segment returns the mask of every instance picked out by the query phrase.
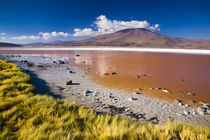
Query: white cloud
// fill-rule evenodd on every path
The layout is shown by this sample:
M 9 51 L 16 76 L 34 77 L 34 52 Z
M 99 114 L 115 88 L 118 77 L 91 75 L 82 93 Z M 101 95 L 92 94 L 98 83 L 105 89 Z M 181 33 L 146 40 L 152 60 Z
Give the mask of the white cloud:
M 40 34 L 44 40 L 47 40 L 53 37 L 56 37 L 61 36 L 66 37 L 70 35 L 68 33 L 60 32 L 54 32 L 56 31 L 49 33 L 48 32 L 44 33 L 43 32 L 39 32 L 39 36 Z
M 6 33 L 0 33 L 0 35 L 6 35 Z
M 28 36 L 24 35 L 22 36 L 14 37 L 11 39 L 23 40 L 28 39 L 35 40 L 40 38 L 40 36 L 36 36 L 32 35 Z
M 47 40 L 51 38 L 61 36 L 66 37 L 70 35 L 68 33 L 60 32 L 54 32 L 56 31 L 49 33 L 48 32 L 42 33 L 44 32 L 39 32 L 39 34 L 37 35 L 31 35 L 29 36 L 25 35 L 14 37 L 12 37 L 12 39 L 23 40 L 29 39 L 32 40 L 42 39 Z
M 51 34 L 49 33 L 45 33 L 39 32 L 39 33 L 45 41 L 46 40 L 47 40 L 51 38 Z
M 5 40 L 7 38 L 3 37 L 0 37 L 1 40 Z
M 156 24 L 152 26 L 145 20 L 143 21 L 132 20 L 130 21 L 125 21 L 111 20 L 107 19 L 105 15 L 100 15 L 102 16 L 97 17 L 97 19 L 94 23 L 95 26 L 96 24 L 97 29 L 95 30 L 90 29 L 92 28 L 78 29 L 79 28 L 74 29 L 74 33 L 73 36 L 94 36 L 107 33 L 112 33 L 123 29 L 132 28 L 143 28 L 154 31 L 157 30 L 159 30 L 159 26 L 160 25 Z

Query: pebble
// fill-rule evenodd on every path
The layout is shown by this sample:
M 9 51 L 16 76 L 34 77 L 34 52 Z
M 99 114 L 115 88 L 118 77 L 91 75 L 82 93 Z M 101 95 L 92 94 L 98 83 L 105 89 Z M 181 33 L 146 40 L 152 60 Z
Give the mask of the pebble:
M 190 112 L 185 110 L 184 113 L 184 114 L 188 115 L 186 114 L 190 114 Z
M 142 94 L 139 92 L 133 92 L 133 94 Z
M 164 88 L 162 91 L 166 93 L 170 93 L 170 91 Z
M 137 98 L 133 97 L 129 97 L 128 101 L 129 99 L 129 101 L 138 100 Z
M 139 74 L 138 76 L 137 74 L 136 78 L 140 78 Z
M 179 99 L 176 99 L 175 102 L 177 103 L 181 103 L 183 101 Z

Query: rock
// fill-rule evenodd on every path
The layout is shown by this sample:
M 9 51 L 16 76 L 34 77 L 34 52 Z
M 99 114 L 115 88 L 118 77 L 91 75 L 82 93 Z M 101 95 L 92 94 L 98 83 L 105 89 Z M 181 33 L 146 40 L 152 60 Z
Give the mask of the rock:
M 186 114 L 190 114 L 190 112 L 185 110 L 184 113 L 184 114 L 188 115 Z
M 74 72 L 70 70 L 69 73 L 73 73 Z
M 133 92 L 133 94 L 137 94 L 135 95 L 142 94 L 139 92 Z
M 85 68 L 82 70 L 90 70 L 90 68 Z
M 198 113 L 194 110 L 193 110 L 189 112 L 194 115 Z
M 139 100 L 137 98 L 133 97 L 129 97 L 128 101 L 129 100 L 130 101 Z
M 185 104 L 181 103 L 178 103 L 178 105 L 183 106 Z
M 88 94 L 93 93 L 91 91 L 87 90 L 86 90 L 83 92 L 84 96 L 88 96 Z
M 57 62 L 55 61 L 53 61 L 53 64 L 57 64 Z
M 184 94 L 195 96 L 195 94 L 191 92 L 188 92 L 184 91 Z
M 65 64 L 65 62 L 61 60 L 59 60 L 59 64 Z
M 153 90 L 155 88 L 149 88 L 149 90 Z
M 21 60 L 21 63 L 27 63 L 29 61 L 25 60 Z
M 202 115 L 206 115 L 207 113 L 207 109 L 202 107 L 198 107 L 197 109 L 198 113 Z
M 78 57 L 81 55 L 77 54 L 75 55 Z
M 140 78 L 139 74 L 138 76 L 137 74 L 136 78 Z
M 33 67 L 33 63 L 27 63 L 28 68 L 29 67 Z
M 189 100 L 190 103 L 195 103 L 197 102 L 193 100 Z
M 170 91 L 165 88 L 162 90 L 162 91 L 166 93 L 170 93 Z
M 157 86 L 156 90 L 162 90 L 162 88 L 158 87 Z
M 66 85 L 72 85 L 72 83 L 73 85 L 72 80 L 68 81 L 67 80 Z
M 209 109 L 209 104 L 205 104 L 204 102 L 203 107 L 204 108 Z
M 176 98 L 175 103 L 181 103 L 183 101 L 179 99 L 177 99 Z
M 109 73 L 104 73 L 104 75 L 109 75 Z
M 190 105 L 186 104 L 185 103 L 185 107 L 190 107 Z
M 136 89 L 140 91 L 140 90 L 144 90 L 143 89 L 139 88 Z
M 117 74 L 117 72 L 112 72 L 112 76 L 113 75 Z

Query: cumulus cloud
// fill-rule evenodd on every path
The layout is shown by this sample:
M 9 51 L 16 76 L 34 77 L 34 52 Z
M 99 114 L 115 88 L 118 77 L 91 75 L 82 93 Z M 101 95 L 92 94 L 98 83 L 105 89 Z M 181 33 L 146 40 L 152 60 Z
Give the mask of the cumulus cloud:
M 102 16 L 97 17 L 96 22 L 95 20 L 94 25 L 96 25 L 96 30 L 94 30 L 90 28 L 80 29 L 78 28 L 74 29 L 74 33 L 73 36 L 94 36 L 107 33 L 112 33 L 123 29 L 132 28 L 143 28 L 154 31 L 157 30 L 159 30 L 159 24 L 156 24 L 152 26 L 145 20 L 143 21 L 132 20 L 130 21 L 125 21 L 111 20 L 107 19 L 105 15 L 100 15 Z
M 24 35 L 22 36 L 14 37 L 11 39 L 23 40 L 28 39 L 35 40 L 40 38 L 40 36 L 36 36 L 32 35 L 28 36 Z
M 29 39 L 32 40 L 42 39 L 47 40 L 51 38 L 61 36 L 65 37 L 69 36 L 69 34 L 64 32 L 54 32 L 56 31 L 49 33 L 48 32 L 42 33 L 44 32 L 39 32 L 38 35 L 31 35 L 29 36 L 25 35 L 14 37 L 12 37 L 12 39 L 23 40 Z
M 0 35 L 6 35 L 6 33 L 0 33 Z
M 7 38 L 3 37 L 0 37 L 1 40 L 5 40 Z
M 53 37 L 56 37 L 61 36 L 66 37 L 70 35 L 68 33 L 60 32 L 54 32 L 56 31 L 49 33 L 48 32 L 44 33 L 43 32 L 39 32 L 39 36 L 40 34 L 44 40 L 47 40 Z

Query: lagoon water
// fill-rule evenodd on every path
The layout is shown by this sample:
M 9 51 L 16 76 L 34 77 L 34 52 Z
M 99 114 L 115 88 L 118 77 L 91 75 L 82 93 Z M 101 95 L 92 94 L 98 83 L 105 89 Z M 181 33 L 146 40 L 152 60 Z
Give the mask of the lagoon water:
M 48 56 L 52 57 L 56 59 L 61 59 L 67 62 L 71 65 L 78 66 L 84 68 L 90 68 L 90 72 L 88 73 L 93 81 L 102 85 L 106 87 L 112 88 L 116 88 L 121 90 L 125 90 L 131 92 L 137 91 L 138 87 L 143 90 L 138 91 L 143 95 L 166 100 L 173 101 L 178 98 L 184 100 L 184 102 L 190 104 L 188 100 L 194 100 L 200 102 L 210 103 L 210 55 L 204 55 L 169 53 L 136 52 L 116 51 L 57 51 L 39 51 L 21 50 L 5 51 L 5 50 L 0 52 L 0 53 L 5 54 L 22 54 L 39 55 Z M 163 92 L 162 90 L 158 90 L 155 88 L 165 88 L 171 92 L 169 93 Z M 184 94 L 184 92 L 189 92 L 195 94 L 193 95 Z M 118 74 L 111 74 L 115 72 Z M 109 75 L 105 75 L 106 72 Z

